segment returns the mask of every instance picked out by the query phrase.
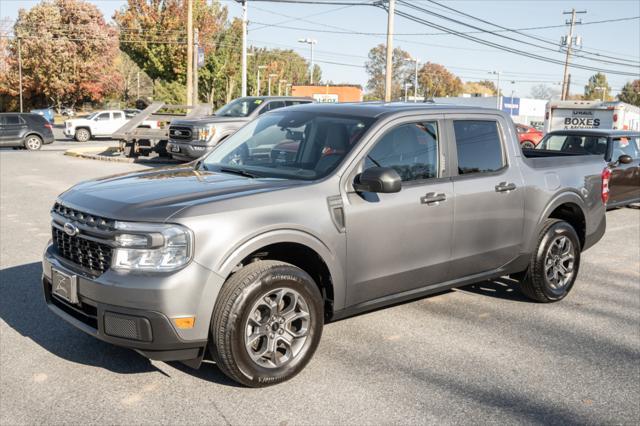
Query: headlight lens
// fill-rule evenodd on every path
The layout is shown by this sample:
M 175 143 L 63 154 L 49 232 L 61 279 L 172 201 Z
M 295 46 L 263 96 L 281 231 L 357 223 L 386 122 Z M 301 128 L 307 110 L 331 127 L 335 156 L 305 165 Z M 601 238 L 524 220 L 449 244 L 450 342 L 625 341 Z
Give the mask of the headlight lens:
M 191 260 L 193 240 L 192 231 L 183 226 L 174 224 L 159 224 L 116 222 L 115 227 L 119 232 L 116 236 L 116 244 L 111 267 L 117 270 L 157 271 L 161 272 L 172 271 L 180 268 L 185 265 Z
M 200 128 L 197 130 L 198 140 L 205 141 L 209 140 L 215 133 L 215 127 L 203 127 L 205 128 Z

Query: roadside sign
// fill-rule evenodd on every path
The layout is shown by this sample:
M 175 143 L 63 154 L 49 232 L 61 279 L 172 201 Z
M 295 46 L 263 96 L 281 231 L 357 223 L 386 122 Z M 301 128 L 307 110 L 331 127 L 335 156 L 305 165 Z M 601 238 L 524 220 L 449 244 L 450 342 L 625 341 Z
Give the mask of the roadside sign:
M 198 47 L 198 51 L 197 64 L 198 68 L 199 68 L 203 67 L 205 63 L 205 59 L 204 48 L 200 47 Z
M 322 103 L 337 103 L 339 102 L 339 98 L 337 94 L 313 94 L 313 97 L 317 102 Z
M 513 116 L 518 116 L 520 111 L 520 98 L 516 97 L 502 97 L 502 111 L 507 113 Z

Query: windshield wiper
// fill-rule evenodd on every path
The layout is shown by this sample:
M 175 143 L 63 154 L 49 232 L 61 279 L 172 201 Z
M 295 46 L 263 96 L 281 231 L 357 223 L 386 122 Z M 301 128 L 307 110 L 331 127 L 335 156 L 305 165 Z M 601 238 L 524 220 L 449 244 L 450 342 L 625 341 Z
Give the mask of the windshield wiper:
M 224 173 L 235 174 L 246 177 L 251 178 L 256 178 L 257 176 L 256 175 L 241 169 L 225 168 L 219 168 L 218 172 Z

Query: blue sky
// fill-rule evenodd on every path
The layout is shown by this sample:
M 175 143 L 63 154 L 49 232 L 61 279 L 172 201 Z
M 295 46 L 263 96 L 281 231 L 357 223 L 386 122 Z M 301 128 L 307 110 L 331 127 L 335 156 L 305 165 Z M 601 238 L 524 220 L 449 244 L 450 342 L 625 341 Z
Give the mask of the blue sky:
M 363 66 L 369 49 L 385 40 L 385 35 L 348 35 L 331 32 L 348 31 L 363 33 L 384 33 L 386 29 L 386 14 L 383 10 L 369 6 L 359 6 L 279 4 L 249 0 L 249 43 L 256 46 L 292 48 L 308 58 L 309 47 L 296 42 L 299 38 L 312 37 L 318 41 L 315 56 L 323 70 L 323 79 L 364 85 L 368 79 Z M 394 43 L 421 60 L 443 64 L 466 82 L 494 77 L 488 73 L 492 70 L 502 71 L 502 88 L 505 93 L 515 92 L 516 96 L 528 96 L 532 86 L 541 82 L 557 88 L 562 78 L 562 66 L 538 61 L 501 51 L 450 35 L 423 35 L 440 31 L 407 20 L 396 16 L 396 33 L 410 33 L 396 36 Z M 521 28 L 562 24 L 567 17 L 561 13 L 572 8 L 588 11 L 581 18 L 584 23 L 616 18 L 640 16 L 640 1 L 636 0 L 503 0 L 499 1 L 463 0 L 446 0 L 441 3 L 474 16 L 511 28 Z M 583 49 L 618 58 L 609 60 L 625 63 L 629 60 L 640 61 L 640 19 L 622 22 L 577 26 L 577 34 L 583 37 Z M 16 18 L 19 8 L 28 8 L 39 2 L 28 0 L 0 0 L 0 17 Z M 480 37 L 556 59 L 564 59 L 561 53 L 525 45 L 486 35 Z M 115 10 L 120 8 L 127 2 L 120 0 L 92 0 L 103 12 L 109 21 Z M 581 92 L 592 71 L 572 69 L 572 93 Z M 525 32 L 552 41 L 558 41 L 568 28 L 553 28 Z M 410 0 L 414 4 L 480 26 L 486 25 L 444 10 L 424 0 Z M 640 74 L 640 68 L 575 59 L 579 63 Z M 607 74 L 612 89 L 620 89 L 631 77 Z M 222 0 L 233 16 L 240 16 L 241 7 L 232 0 Z M 449 28 L 465 30 L 445 21 L 414 12 L 419 16 L 443 24 Z M 553 48 L 553 45 L 529 39 L 533 43 Z M 263 25 L 279 24 L 288 28 Z

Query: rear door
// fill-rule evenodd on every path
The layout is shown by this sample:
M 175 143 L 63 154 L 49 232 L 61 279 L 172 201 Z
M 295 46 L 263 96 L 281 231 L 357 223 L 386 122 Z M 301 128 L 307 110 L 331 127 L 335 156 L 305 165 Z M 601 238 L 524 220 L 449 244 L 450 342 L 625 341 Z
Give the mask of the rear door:
M 3 145 L 14 145 L 22 143 L 23 136 L 27 127 L 26 121 L 18 114 L 4 114 L 0 120 L 2 120 L 2 131 L 0 134 L 0 143 Z
M 619 164 L 611 169 L 612 171 L 609 186 L 610 195 L 609 202 L 611 205 L 634 200 L 640 200 L 640 136 L 634 136 L 611 138 L 611 150 L 610 161 L 617 161 L 621 155 L 629 155 L 634 160 L 628 164 Z
M 453 201 L 454 219 L 451 268 L 456 278 L 480 273 L 498 268 L 512 260 L 520 253 L 524 221 L 524 182 L 519 169 L 511 161 L 516 153 L 511 146 L 507 144 L 509 135 L 508 130 L 512 127 L 499 115 L 493 116 L 484 114 L 475 116 L 466 115 L 447 115 L 448 127 L 453 135 L 453 144 L 451 148 L 454 165 L 452 174 L 454 197 Z

